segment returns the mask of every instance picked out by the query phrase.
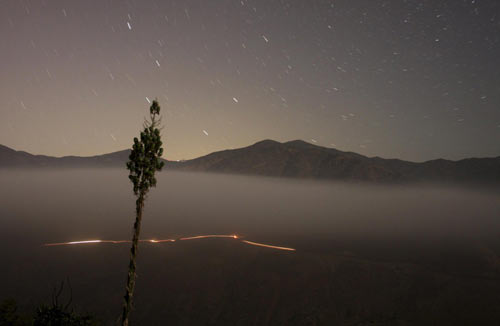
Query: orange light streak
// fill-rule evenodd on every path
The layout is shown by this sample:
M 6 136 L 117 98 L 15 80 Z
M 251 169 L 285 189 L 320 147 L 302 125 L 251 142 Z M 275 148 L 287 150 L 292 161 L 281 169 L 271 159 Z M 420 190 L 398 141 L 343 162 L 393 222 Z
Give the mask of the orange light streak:
M 62 243 L 52 243 L 44 244 L 44 246 L 54 246 L 69 245 L 84 244 L 99 243 L 106 242 L 108 241 L 98 240 L 85 240 L 83 241 L 64 242 Z
M 190 240 L 195 239 L 212 238 L 232 238 L 236 239 L 239 237 L 236 235 L 198 235 L 200 236 L 196 236 L 180 238 L 179 240 Z
M 296 251 L 296 249 L 292 248 L 271 245 L 244 240 L 241 240 L 238 236 L 233 234 L 234 235 L 200 235 L 196 236 L 179 238 L 178 240 L 190 240 L 196 239 L 215 238 L 226 238 L 239 239 L 246 244 L 279 250 Z M 85 244 L 108 243 L 115 244 L 126 243 L 130 243 L 130 240 L 106 240 L 95 239 L 89 240 L 67 242 L 55 243 L 48 243 L 43 246 L 57 246 L 72 245 Z M 160 243 L 167 242 L 173 242 L 178 241 L 175 239 L 143 239 L 138 242 Z
M 151 239 L 149 240 L 138 240 L 141 242 L 160 243 L 165 242 L 174 242 L 177 240 L 173 239 L 167 239 L 161 240 Z
M 297 249 L 292 248 L 276 246 L 260 243 L 245 240 L 241 240 L 241 241 L 250 245 L 258 246 L 263 247 L 270 248 L 274 249 L 291 251 L 295 251 Z
M 54 246 L 73 245 L 84 244 L 105 243 L 118 244 L 125 243 L 129 243 L 132 241 L 128 240 L 104 240 L 97 239 L 93 240 L 73 241 L 72 242 L 52 243 L 43 244 L 45 245 L 43 246 Z M 154 239 L 144 239 L 138 241 L 141 242 L 159 243 L 166 242 L 174 242 L 177 240 L 173 239 L 162 239 L 158 240 Z
M 79 244 L 95 243 L 99 243 L 103 241 L 101 240 L 87 240 L 83 241 L 75 241 L 67 243 L 70 245 Z

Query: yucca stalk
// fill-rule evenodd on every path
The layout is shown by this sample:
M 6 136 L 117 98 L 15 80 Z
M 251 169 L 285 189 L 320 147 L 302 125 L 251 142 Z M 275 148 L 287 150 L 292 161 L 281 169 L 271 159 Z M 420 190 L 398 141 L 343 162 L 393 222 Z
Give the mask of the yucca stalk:
M 145 121 L 143 126 L 144 128 L 140 135 L 140 140 L 135 136 L 133 145 L 126 168 L 130 171 L 129 178 L 133 184 L 133 189 L 134 193 L 137 197 L 136 204 L 136 216 L 131 250 L 126 289 L 126 293 L 124 297 L 123 313 L 121 318 L 122 326 L 128 326 L 129 316 L 132 306 L 132 300 L 135 286 L 136 272 L 136 263 L 139 237 L 140 233 L 143 209 L 146 196 L 150 188 L 156 186 L 155 172 L 161 170 L 164 164 L 160 159 L 163 153 L 162 143 L 159 126 L 162 119 L 159 117 L 160 107 L 158 103 L 155 99 L 150 106 L 150 119 Z

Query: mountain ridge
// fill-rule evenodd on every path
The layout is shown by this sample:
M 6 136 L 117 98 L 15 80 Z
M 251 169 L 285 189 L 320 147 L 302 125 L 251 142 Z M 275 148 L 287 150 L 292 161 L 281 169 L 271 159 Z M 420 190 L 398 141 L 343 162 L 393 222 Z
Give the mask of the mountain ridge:
M 435 159 L 419 163 L 397 159 L 386 159 L 378 157 L 369 157 L 353 152 L 346 152 L 316 145 L 300 140 L 294 140 L 281 143 L 270 139 L 266 139 L 245 147 L 218 151 L 193 159 L 182 161 L 165 161 L 167 170 L 207 172 L 256 175 L 279 177 L 304 178 L 350 181 L 365 181 L 379 183 L 422 182 L 456 182 L 500 184 L 500 156 L 489 158 L 467 158 L 455 161 L 443 159 Z M 108 167 L 124 167 L 129 155 L 130 149 L 100 155 L 83 157 L 75 156 L 54 157 L 42 155 L 35 155 L 22 151 L 18 151 L 0 144 L 0 168 L 68 168 L 83 167 L 87 168 Z

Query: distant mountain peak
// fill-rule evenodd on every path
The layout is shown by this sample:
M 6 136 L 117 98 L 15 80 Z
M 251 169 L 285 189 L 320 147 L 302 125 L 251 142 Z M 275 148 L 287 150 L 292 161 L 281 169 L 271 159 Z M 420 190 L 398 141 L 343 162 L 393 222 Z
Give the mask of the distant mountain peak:
M 277 141 L 269 139 L 264 139 L 266 140 L 259 141 L 255 143 L 252 145 L 250 146 L 271 146 L 280 145 L 281 143 Z
M 300 139 L 295 139 L 297 140 L 293 140 L 285 142 L 285 144 L 304 144 L 311 145 L 311 144 L 305 141 Z

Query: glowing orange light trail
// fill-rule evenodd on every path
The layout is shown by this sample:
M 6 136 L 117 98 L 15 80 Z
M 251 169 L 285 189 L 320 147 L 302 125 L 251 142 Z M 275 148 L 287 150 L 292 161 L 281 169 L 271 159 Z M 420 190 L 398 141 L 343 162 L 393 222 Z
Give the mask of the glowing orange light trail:
M 117 244 L 124 243 L 129 243 L 132 241 L 128 240 L 106 240 L 94 239 L 94 240 L 72 241 L 72 242 L 50 243 L 44 244 L 44 246 L 54 246 L 73 245 L 84 244 L 105 243 Z M 154 239 L 143 239 L 138 241 L 141 242 L 159 243 L 166 242 L 174 242 L 177 240 L 173 239 L 162 239 L 158 240 Z
M 104 241 L 102 240 L 87 240 L 83 241 L 76 241 L 70 242 L 56 243 L 52 243 L 44 244 L 44 246 L 56 246 L 67 245 L 84 244 L 98 243 L 102 243 Z
M 254 242 L 245 240 L 242 240 L 242 242 L 247 243 L 247 244 L 257 246 L 269 248 L 281 250 L 293 251 L 297 250 L 293 248 L 284 247 L 269 245 L 261 243 Z
M 239 237 L 235 235 L 198 235 L 200 236 L 196 236 L 180 238 L 179 240 L 190 240 L 195 239 L 212 238 L 232 238 L 236 239 Z
M 141 242 L 160 243 L 165 242 L 174 242 L 177 240 L 173 239 L 167 239 L 161 240 L 151 239 L 149 240 L 138 240 Z
M 48 243 L 43 246 L 56 246 L 73 245 L 84 244 L 107 243 L 115 244 L 126 243 L 130 243 L 130 240 L 106 240 L 95 239 L 89 240 L 67 242 L 55 243 Z M 179 238 L 178 240 L 191 240 L 195 239 L 216 238 L 226 238 L 239 239 L 238 235 L 200 235 L 196 236 Z M 293 248 L 283 247 L 277 246 L 254 242 L 240 239 L 243 242 L 247 244 L 257 246 L 274 249 L 290 251 L 294 251 L 297 250 Z M 178 241 L 175 239 L 141 239 L 140 242 L 158 243 L 169 242 L 173 242 Z

